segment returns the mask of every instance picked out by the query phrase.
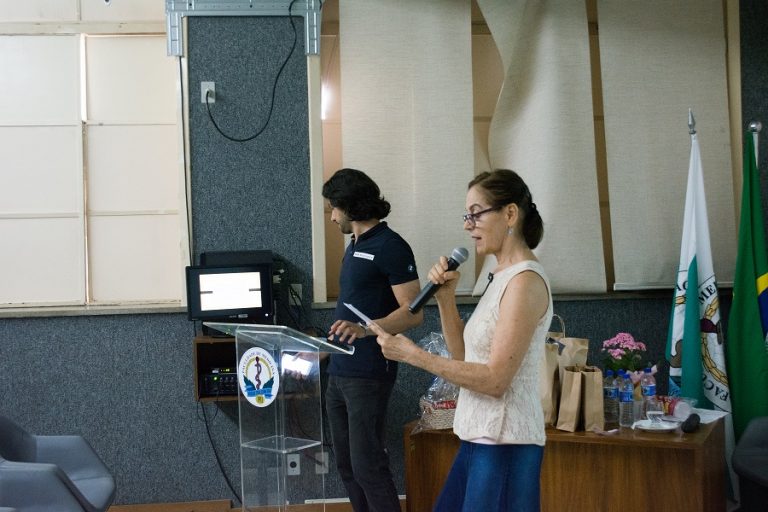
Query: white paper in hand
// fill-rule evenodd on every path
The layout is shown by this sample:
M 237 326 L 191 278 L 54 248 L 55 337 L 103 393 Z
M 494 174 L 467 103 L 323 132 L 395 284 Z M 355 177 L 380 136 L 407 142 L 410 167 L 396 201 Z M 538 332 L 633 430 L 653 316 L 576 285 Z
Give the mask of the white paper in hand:
M 367 325 L 371 325 L 373 322 L 370 318 L 363 313 L 350 303 L 342 303 L 362 320 Z

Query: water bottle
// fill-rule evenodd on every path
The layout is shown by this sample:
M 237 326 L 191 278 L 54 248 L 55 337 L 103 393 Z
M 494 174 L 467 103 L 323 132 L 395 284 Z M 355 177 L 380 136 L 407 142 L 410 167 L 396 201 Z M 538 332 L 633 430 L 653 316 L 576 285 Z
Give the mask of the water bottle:
M 621 383 L 619 390 L 619 404 L 620 410 L 619 423 L 621 427 L 631 427 L 634 422 L 634 399 L 633 395 L 634 391 L 634 387 L 630 376 L 624 374 L 623 370 L 620 370 L 620 377 L 617 377 L 617 381 Z
M 654 377 L 651 372 L 653 370 L 649 367 L 646 367 L 640 381 L 641 390 L 643 402 L 642 407 L 642 417 L 648 417 L 648 410 L 657 411 L 655 404 L 657 400 L 656 393 L 656 382 Z
M 604 429 L 607 430 L 614 428 L 618 425 L 619 417 L 619 390 L 613 370 L 608 369 L 605 373 L 603 386 L 604 398 Z

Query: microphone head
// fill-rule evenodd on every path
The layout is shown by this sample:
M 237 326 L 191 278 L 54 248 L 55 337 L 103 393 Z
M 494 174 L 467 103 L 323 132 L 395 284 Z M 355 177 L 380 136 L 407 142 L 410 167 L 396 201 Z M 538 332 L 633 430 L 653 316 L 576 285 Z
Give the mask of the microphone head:
M 468 259 L 469 254 L 467 249 L 463 247 L 459 247 L 454 249 L 451 255 L 451 258 L 460 264 L 464 262 Z

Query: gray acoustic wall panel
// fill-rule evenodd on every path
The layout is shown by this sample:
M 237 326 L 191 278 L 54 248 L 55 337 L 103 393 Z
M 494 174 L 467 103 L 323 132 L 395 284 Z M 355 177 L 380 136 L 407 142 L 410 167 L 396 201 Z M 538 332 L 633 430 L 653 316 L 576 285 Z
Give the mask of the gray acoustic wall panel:
M 288 263 L 286 279 L 293 283 L 302 283 L 305 291 L 311 290 L 311 225 L 306 60 L 303 43 L 303 18 L 293 17 L 297 44 L 290 54 L 295 32 L 288 17 L 244 17 L 190 17 L 188 21 L 188 75 L 191 100 L 189 106 L 191 184 L 192 194 L 193 253 L 196 261 L 201 252 L 212 251 L 269 249 Z M 210 105 L 211 117 L 199 94 L 200 82 L 215 82 L 216 102 Z M 248 142 L 233 142 L 217 131 L 213 121 L 227 136 L 241 139 L 262 133 Z M 275 80 L 283 62 L 286 62 L 275 88 L 274 103 L 272 97 Z
M 740 5 L 741 69 L 742 120 L 744 124 L 741 131 L 745 130 L 751 121 L 761 121 L 763 128 L 759 136 L 758 153 L 763 205 L 766 232 L 768 232 L 768 164 L 768 61 L 765 57 L 768 53 L 768 37 L 766 37 L 765 22 L 768 16 L 768 3 L 763 0 L 741 0 Z M 739 154 L 743 156 L 743 150 L 739 149 Z

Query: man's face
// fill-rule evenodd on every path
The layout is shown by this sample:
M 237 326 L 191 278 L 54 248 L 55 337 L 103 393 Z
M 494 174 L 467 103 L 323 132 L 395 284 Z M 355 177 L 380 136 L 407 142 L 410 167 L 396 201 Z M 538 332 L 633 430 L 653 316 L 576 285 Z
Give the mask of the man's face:
M 331 221 L 337 224 L 341 232 L 346 235 L 352 233 L 351 223 L 348 218 L 345 212 L 337 207 L 332 207 L 331 212 Z

